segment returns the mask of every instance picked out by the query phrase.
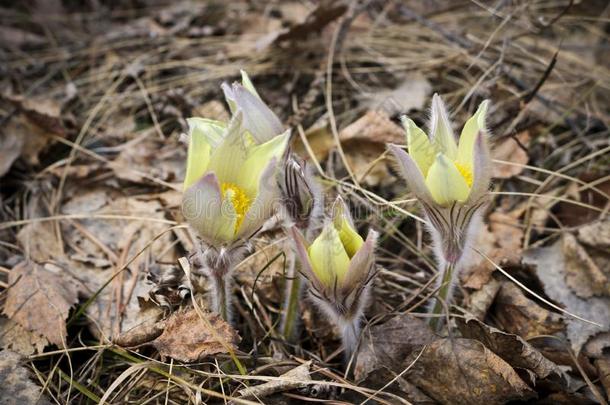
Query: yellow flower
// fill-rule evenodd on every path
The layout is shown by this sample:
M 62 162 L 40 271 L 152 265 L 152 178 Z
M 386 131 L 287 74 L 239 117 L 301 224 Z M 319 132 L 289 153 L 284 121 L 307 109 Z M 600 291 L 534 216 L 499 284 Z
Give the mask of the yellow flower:
M 485 133 L 485 118 L 489 102 L 483 101 L 477 111 L 465 124 L 457 144 L 453 134 L 446 110 L 439 96 L 435 94 L 432 101 L 432 120 L 430 137 L 405 115 L 402 119 L 407 135 L 408 154 L 395 145 L 390 145 L 390 149 L 395 155 L 407 181 L 416 195 L 425 201 L 432 199 L 439 206 L 446 207 L 456 202 L 461 204 L 485 191 L 489 182 L 489 154 Z
M 489 102 L 483 101 L 473 116 L 467 120 L 457 144 L 445 108 L 439 96 L 435 94 L 432 101 L 431 131 L 429 136 L 407 117 L 403 117 L 403 123 L 406 129 L 408 153 L 396 145 L 389 145 L 389 149 L 394 155 L 398 163 L 398 167 L 412 191 L 422 204 L 431 227 L 429 228 L 435 242 L 435 253 L 441 259 L 456 266 L 464 257 L 464 250 L 477 231 L 487 199 L 486 197 L 491 177 L 491 161 L 485 126 L 485 119 Z
M 185 218 L 198 233 L 203 240 L 214 246 L 230 243 L 240 239 L 246 239 L 252 236 L 272 214 L 272 205 L 277 195 L 277 189 L 274 179 L 277 164 L 285 152 L 289 137 L 289 132 L 278 135 L 263 143 L 258 144 L 250 133 L 242 127 L 242 112 L 238 111 L 227 127 L 218 122 L 201 118 L 192 118 L 188 120 L 190 136 L 182 207 Z
M 372 269 L 374 260 L 374 248 L 377 235 L 375 231 L 370 231 L 366 241 L 355 231 L 345 203 L 339 196 L 333 206 L 332 220 L 325 224 L 319 236 L 308 246 L 299 231 L 293 230 L 298 254 L 307 277 L 315 289 L 322 295 L 329 299 L 337 294 L 346 295 L 369 280 L 368 276 Z

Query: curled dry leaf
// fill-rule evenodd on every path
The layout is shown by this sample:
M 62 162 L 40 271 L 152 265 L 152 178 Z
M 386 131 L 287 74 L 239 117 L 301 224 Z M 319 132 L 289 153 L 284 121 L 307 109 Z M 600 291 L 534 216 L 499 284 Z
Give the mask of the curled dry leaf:
M 505 403 L 512 400 L 524 400 L 534 397 L 535 393 L 521 379 L 512 367 L 501 358 L 485 347 L 482 343 L 475 340 L 461 338 L 437 340 L 426 346 L 418 360 L 418 353 L 412 353 L 403 364 L 404 368 L 411 364 L 411 368 L 406 374 L 408 379 L 426 393 L 430 397 L 443 404 L 464 404 L 468 405 L 477 404 L 496 404 Z
M 167 356 L 179 361 L 188 362 L 198 361 L 208 356 L 221 353 L 227 353 L 227 346 L 235 351 L 240 340 L 237 331 L 217 314 L 206 312 L 201 314 L 206 317 L 203 321 L 195 309 L 174 312 L 163 324 L 163 332 L 155 339 L 151 343 L 159 352 L 163 356 Z
M 476 319 L 472 318 L 457 318 L 457 323 L 463 337 L 478 340 L 513 367 L 527 370 L 533 373 L 537 378 L 542 379 L 550 378 L 556 381 L 560 381 L 564 385 L 568 384 L 564 374 L 560 368 L 554 363 L 546 358 L 532 346 L 519 336 L 503 332 L 495 328 L 491 327 Z
M 9 350 L 4 350 L 0 352 L 0 403 L 3 405 L 21 405 L 25 404 L 40 405 L 52 404 L 42 394 L 40 387 L 30 380 L 30 372 L 21 364 L 21 357 L 16 353 Z
M 538 303 L 528 298 L 518 286 L 511 282 L 505 281 L 502 284 L 494 303 L 493 317 L 501 328 L 504 331 L 518 335 L 527 340 L 533 337 L 543 335 L 550 335 L 563 330 L 565 326 L 560 315 L 550 311 L 538 305 Z
M 70 278 L 65 277 L 59 272 L 55 272 L 31 262 L 22 262 L 13 268 L 9 274 L 9 282 L 11 286 L 8 291 L 3 313 L 22 326 L 27 330 L 44 336 L 49 342 L 64 348 L 67 334 L 65 322 L 71 307 L 78 301 L 78 292 L 76 286 Z
M 425 322 L 408 314 L 400 314 L 381 324 L 373 326 L 363 331 L 363 337 L 354 371 L 356 381 L 365 379 L 371 372 L 384 366 L 398 373 L 402 370 L 404 358 L 420 347 L 434 341 L 437 337 Z
M 258 385 L 239 390 L 238 392 L 241 398 L 263 398 L 272 394 L 291 390 L 307 386 L 307 382 L 311 381 L 310 371 L 311 361 L 309 361 L 294 368 L 283 374 L 277 379 Z
M 524 263 L 533 267 L 535 273 L 543 285 L 544 291 L 548 297 L 562 305 L 569 312 L 591 321 L 599 323 L 601 327 L 570 317 L 566 317 L 567 329 L 567 334 L 573 350 L 578 353 L 586 342 L 592 337 L 603 332 L 610 332 L 610 297 L 591 297 L 586 299 L 579 297 L 567 282 L 567 274 L 574 271 L 583 271 L 582 267 L 575 269 L 569 267 L 576 266 L 574 262 L 568 259 L 570 251 L 566 254 L 564 248 L 565 244 L 562 239 L 550 246 L 530 249 L 524 253 Z

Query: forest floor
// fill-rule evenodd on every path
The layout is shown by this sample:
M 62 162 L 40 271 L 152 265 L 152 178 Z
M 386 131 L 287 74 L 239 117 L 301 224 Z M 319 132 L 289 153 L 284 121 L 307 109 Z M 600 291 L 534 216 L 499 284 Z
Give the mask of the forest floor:
M 505 403 L 568 404 L 607 403 L 610 396 L 610 51 L 610 9 L 605 1 L 330 1 L 23 1 L 0 7 L 0 345 L 0 404 L 358 403 L 398 404 L 403 403 L 485 404 Z M 187 131 L 186 118 L 197 116 L 226 120 L 230 115 L 219 84 L 238 80 L 240 68 L 248 72 L 262 97 L 294 135 L 292 148 L 311 165 L 330 204 L 337 194 L 346 199 L 361 235 L 371 228 L 380 232 L 375 279 L 356 354 L 346 371 L 338 333 L 306 298 L 300 302 L 301 325 L 296 339 L 285 339 L 279 331 L 286 269 L 293 248 L 279 226 L 270 226 L 253 241 L 254 249 L 235 269 L 233 322 L 230 326 L 205 310 L 205 299 L 195 308 L 184 288 L 181 260 L 194 246 L 180 209 L 187 148 L 180 135 Z M 448 326 L 435 333 L 428 325 L 427 302 L 435 296 L 436 265 L 419 206 L 398 173 L 385 144 L 406 144 L 399 118 L 403 113 L 425 126 L 433 93 L 442 94 L 458 130 L 484 99 L 492 100 L 488 118 L 494 158 L 491 199 L 476 246 L 480 252 L 460 274 L 454 301 L 447 308 Z

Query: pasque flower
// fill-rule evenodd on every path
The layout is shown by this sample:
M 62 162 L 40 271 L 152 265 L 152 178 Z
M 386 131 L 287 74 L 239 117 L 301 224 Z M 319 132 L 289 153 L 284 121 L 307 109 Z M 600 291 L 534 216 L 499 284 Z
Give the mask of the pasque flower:
M 204 118 L 191 118 L 187 120 L 189 127 L 189 142 L 182 208 L 185 219 L 203 242 L 194 256 L 196 263 L 212 281 L 212 308 L 228 319 L 229 296 L 228 274 L 244 252 L 243 246 L 263 225 L 272 216 L 279 192 L 275 177 L 278 165 L 285 153 L 289 138 L 289 131 L 283 132 L 278 119 L 260 99 L 246 74 L 241 72 L 245 87 L 235 83 L 231 89 L 231 98 L 226 98 L 233 112 L 230 122 L 226 123 Z
M 303 274 L 308 280 L 312 299 L 341 330 L 346 354 L 350 355 L 357 343 L 360 319 L 368 298 L 369 287 L 376 273 L 374 263 L 374 250 L 378 234 L 371 229 L 365 241 L 355 230 L 347 208 L 341 197 L 338 197 L 333 206 L 331 219 L 326 223 L 318 237 L 309 245 L 297 229 L 292 230 Z
M 389 145 L 390 150 L 396 158 L 400 171 L 411 189 L 422 205 L 430 225 L 429 229 L 442 276 L 438 278 L 439 298 L 446 301 L 450 299 L 456 275 L 466 259 L 466 248 L 474 239 L 481 223 L 482 212 L 487 202 L 487 196 L 491 175 L 491 161 L 485 125 L 485 119 L 489 103 L 487 100 L 482 102 L 473 116 L 467 120 L 457 143 L 444 104 L 436 93 L 432 100 L 432 110 L 429 136 L 406 116 L 402 119 L 406 132 L 408 154 L 397 145 Z M 439 314 L 442 307 L 441 301 L 437 300 L 432 312 Z
M 444 106 L 439 96 L 435 94 L 432 101 L 431 131 L 429 136 L 405 115 L 402 119 L 406 131 L 408 153 L 398 146 L 389 144 L 390 150 L 396 158 L 400 170 L 411 190 L 422 204 L 432 227 L 438 232 L 433 232 L 438 246 L 442 250 L 440 257 L 455 264 L 462 258 L 465 243 L 469 238 L 470 225 L 476 223 L 477 217 L 485 202 L 491 176 L 491 161 L 485 126 L 485 118 L 489 103 L 487 100 L 481 103 L 476 113 L 466 122 L 457 143 Z

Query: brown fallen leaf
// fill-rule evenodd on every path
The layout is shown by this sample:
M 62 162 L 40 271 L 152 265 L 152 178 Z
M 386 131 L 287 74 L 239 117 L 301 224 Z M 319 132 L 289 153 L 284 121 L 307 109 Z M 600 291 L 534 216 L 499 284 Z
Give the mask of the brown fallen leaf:
M 507 333 L 489 326 L 478 320 L 473 318 L 456 318 L 457 324 L 463 337 L 478 340 L 513 367 L 531 371 L 538 379 L 545 379 L 550 378 L 566 386 L 568 382 L 561 369 L 551 361 L 545 358 L 541 353 L 519 336 Z
M 571 234 L 567 233 L 562 236 L 562 248 L 565 260 L 565 272 L 566 283 L 580 298 L 588 298 L 594 295 L 606 295 L 610 296 L 610 284 L 608 279 L 588 254 L 586 250 L 579 244 L 576 238 Z
M 278 378 L 262 384 L 245 388 L 238 391 L 238 393 L 242 399 L 251 398 L 255 398 L 257 399 L 266 397 L 275 393 L 288 391 L 307 386 L 307 382 L 311 381 L 310 369 L 311 363 L 311 360 L 292 369 L 278 377 Z
M 381 324 L 373 326 L 363 331 L 363 337 L 354 370 L 354 374 L 356 381 L 364 380 L 374 370 L 384 366 L 398 373 L 402 371 L 404 358 L 420 347 L 434 341 L 438 338 L 431 330 L 426 322 L 409 314 L 400 314 Z
M 66 255 L 55 260 L 71 264 L 67 268 L 71 275 L 82 284 L 82 296 L 91 297 L 107 282 L 114 272 L 131 260 L 130 264 L 103 289 L 87 309 L 87 315 L 93 319 L 90 328 L 94 335 L 108 339 L 112 339 L 142 323 L 148 315 L 141 312 L 138 297 L 146 297 L 151 286 L 146 284 L 146 271 L 157 262 L 175 263 L 177 257 L 176 250 L 172 245 L 172 234 L 166 231 L 170 226 L 162 222 L 165 218 L 164 209 L 158 199 L 145 196 L 127 197 L 107 188 L 84 189 L 74 195 L 62 206 L 62 214 L 84 214 L 92 217 L 62 224 L 62 235 L 66 245 Z M 93 218 L 98 215 L 116 215 L 117 219 Z M 80 256 L 83 251 L 87 254 L 86 260 Z M 141 217 L 143 220 L 129 220 L 134 217 Z M 155 237 L 159 238 L 151 244 Z
M 61 106 L 59 102 L 51 98 L 33 97 L 27 97 L 22 95 L 4 94 L 1 97 L 11 102 L 16 107 L 30 120 L 39 127 L 56 134 L 62 135 L 65 134 L 65 129 L 62 123 L 61 112 Z
M 495 300 L 493 314 L 494 318 L 501 329 L 507 332 L 518 335 L 527 340 L 533 337 L 544 335 L 552 335 L 560 331 L 564 330 L 565 326 L 560 315 L 550 311 L 538 305 L 538 303 L 528 298 L 518 286 L 510 281 L 503 282 Z
M 515 213 L 505 213 L 498 211 L 489 215 L 487 226 L 481 229 L 478 239 L 478 249 L 482 251 L 495 263 L 502 266 L 519 263 L 521 258 L 522 244 L 524 232 Z M 495 267 L 486 259 L 475 252 L 473 255 L 472 263 L 460 274 L 465 287 L 477 290 L 490 281 L 492 273 L 495 271 Z
M 21 262 L 13 268 L 9 274 L 9 282 L 11 286 L 8 290 L 3 313 L 29 331 L 42 335 L 50 342 L 60 347 L 65 347 L 67 332 L 65 322 L 70 309 L 78 300 L 78 292 L 76 286 L 71 279 L 64 277 L 60 272 L 53 272 L 33 262 Z
M 510 365 L 479 342 L 475 340 L 460 338 L 437 340 L 427 345 L 419 357 L 419 353 L 413 353 L 404 360 L 403 367 L 411 366 L 410 370 L 406 373 L 407 379 L 423 390 L 426 394 L 440 403 L 456 405 L 463 404 L 469 405 L 476 404 L 496 404 L 505 403 L 512 400 L 526 400 L 535 396 L 534 391 L 524 383 Z
M 27 356 L 37 353 L 41 353 L 49 343 L 47 339 L 41 335 L 29 331 L 16 322 L 10 319 L 4 317 L 0 317 L 0 347 L 6 350 L 11 350 L 22 355 Z
M 240 340 L 237 331 L 217 314 L 206 312 L 202 314 L 207 318 L 207 322 L 201 319 L 195 308 L 190 310 L 175 312 L 165 321 L 163 333 L 150 343 L 159 351 L 162 356 L 167 356 L 179 361 L 188 362 L 198 361 L 208 356 L 221 353 L 227 353 L 227 346 L 235 351 Z M 213 330 L 208 327 L 209 322 Z
M 526 130 L 516 135 L 515 139 L 511 137 L 506 138 L 499 143 L 494 145 L 492 153 L 494 159 L 513 163 L 509 164 L 497 163 L 493 165 L 493 177 L 495 178 L 506 179 L 520 174 L 524 169 L 523 165 L 527 164 L 529 157 L 526 151 L 520 146 L 522 145 L 527 148 L 529 146 L 530 138 L 529 131 Z
M 530 249 L 524 252 L 523 262 L 533 268 L 542 285 L 547 296 L 556 302 L 560 303 L 569 312 L 601 325 L 601 327 L 568 316 L 564 319 L 567 324 L 567 335 L 573 349 L 577 354 L 589 339 L 597 334 L 610 331 L 610 297 L 592 297 L 585 299 L 578 296 L 567 284 L 566 278 L 571 262 L 566 259 L 566 255 L 563 248 L 564 242 L 560 240 L 550 246 Z
M 22 405 L 26 404 L 37 405 L 49 405 L 52 403 L 44 397 L 40 387 L 30 380 L 30 372 L 23 366 L 21 356 L 14 352 L 9 350 L 4 350 L 0 352 L 0 404 L 5 405 Z

